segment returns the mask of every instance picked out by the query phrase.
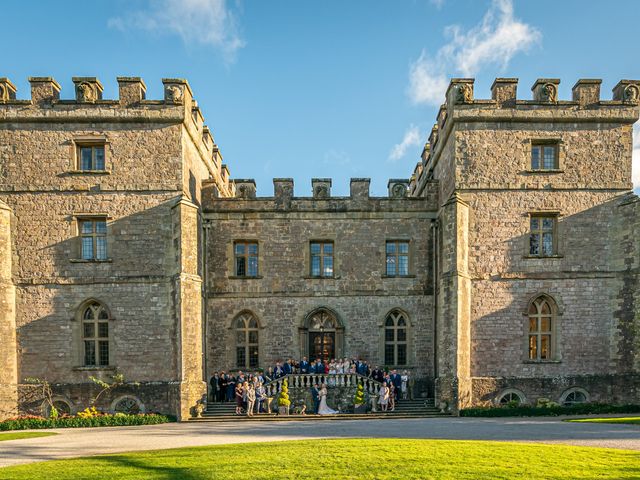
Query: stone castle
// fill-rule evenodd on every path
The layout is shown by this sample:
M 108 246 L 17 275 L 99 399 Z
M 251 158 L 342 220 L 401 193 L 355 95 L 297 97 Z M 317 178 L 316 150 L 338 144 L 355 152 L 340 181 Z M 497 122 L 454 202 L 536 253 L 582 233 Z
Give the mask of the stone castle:
M 640 201 L 631 191 L 632 126 L 639 116 L 640 81 L 623 80 L 614 87 L 612 101 L 600 99 L 601 80 L 578 80 L 571 101 L 558 99 L 559 79 L 540 79 L 532 86 L 533 100 L 517 99 L 517 78 L 496 78 L 489 99 L 475 99 L 473 79 L 452 79 L 423 153 L 410 179 L 390 179 L 388 197 L 370 197 L 368 179 L 351 179 L 350 197 L 331 196 L 331 179 L 312 179 L 311 196 L 295 197 L 292 179 L 275 179 L 273 197 L 257 197 L 254 180 L 233 180 L 186 80 L 164 78 L 164 99 L 146 100 L 144 82 L 138 77 L 118 77 L 119 99 L 102 99 L 102 83 L 94 77 L 74 77 L 76 99 L 59 99 L 60 85 L 51 77 L 31 77 L 31 99 L 18 99 L 12 81 L 0 77 L 0 417 L 14 415 L 29 388 L 25 378 L 43 378 L 51 382 L 59 410 L 73 412 L 85 407 L 98 388 L 88 378 L 122 371 L 129 383 L 100 398 L 102 409 L 124 411 L 161 411 L 187 419 L 207 389 L 206 380 L 217 370 L 254 370 L 288 357 L 363 357 L 373 364 L 409 370 L 416 380 L 416 396 L 434 399 L 452 409 L 511 402 L 534 403 L 542 396 L 561 403 L 589 402 L 637 403 L 640 395 Z

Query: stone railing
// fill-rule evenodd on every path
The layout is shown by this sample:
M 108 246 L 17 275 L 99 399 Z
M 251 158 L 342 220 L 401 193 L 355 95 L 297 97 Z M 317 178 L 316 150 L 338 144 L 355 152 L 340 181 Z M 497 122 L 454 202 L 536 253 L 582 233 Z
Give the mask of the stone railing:
M 374 379 L 355 373 L 347 373 L 345 374 L 289 374 L 266 383 L 265 386 L 268 397 L 275 397 L 280 390 L 283 382 L 286 378 L 289 389 L 310 389 L 315 383 L 319 386 L 324 383 L 326 384 L 328 389 L 335 387 L 355 387 L 362 382 L 365 392 L 375 396 L 379 391 L 382 384 Z

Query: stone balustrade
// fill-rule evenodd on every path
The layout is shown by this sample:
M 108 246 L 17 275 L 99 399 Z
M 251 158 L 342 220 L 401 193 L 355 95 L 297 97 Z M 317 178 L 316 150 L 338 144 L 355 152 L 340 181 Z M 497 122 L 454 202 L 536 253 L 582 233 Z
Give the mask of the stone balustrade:
M 335 387 L 355 387 L 362 382 L 365 392 L 373 395 L 377 394 L 382 384 L 374 379 L 355 373 L 347 373 L 345 374 L 289 374 L 266 383 L 265 385 L 267 396 L 276 396 L 280 389 L 285 379 L 287 380 L 289 389 L 310 389 L 315 383 L 319 386 L 324 382 L 328 389 Z

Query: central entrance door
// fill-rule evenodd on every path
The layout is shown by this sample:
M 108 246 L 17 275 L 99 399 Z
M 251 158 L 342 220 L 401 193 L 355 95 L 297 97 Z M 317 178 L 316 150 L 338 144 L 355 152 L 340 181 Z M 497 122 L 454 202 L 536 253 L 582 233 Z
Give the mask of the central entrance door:
M 319 359 L 329 361 L 335 357 L 335 331 L 331 331 L 327 332 L 323 331 L 309 331 L 309 348 L 310 358 L 314 360 Z

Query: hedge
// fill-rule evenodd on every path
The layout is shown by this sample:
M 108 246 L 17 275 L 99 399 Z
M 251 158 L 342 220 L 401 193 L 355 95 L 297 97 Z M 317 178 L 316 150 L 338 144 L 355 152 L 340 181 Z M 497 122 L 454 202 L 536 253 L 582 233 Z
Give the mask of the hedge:
M 11 419 L 0 422 L 0 431 L 53 428 L 99 427 L 113 426 L 152 425 L 176 421 L 171 417 L 158 414 L 140 414 L 136 415 L 120 414 L 112 415 L 100 415 L 87 418 L 82 418 L 77 416 L 61 417 L 56 419 L 37 417 L 34 416 Z
M 599 414 L 636 413 L 640 413 L 640 405 L 631 404 L 623 405 L 614 405 L 594 403 L 583 403 L 569 406 L 560 406 L 538 407 L 528 406 L 506 407 L 492 407 L 460 409 L 460 416 L 467 417 L 505 417 L 528 416 L 547 416 L 570 415 Z

